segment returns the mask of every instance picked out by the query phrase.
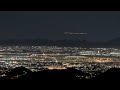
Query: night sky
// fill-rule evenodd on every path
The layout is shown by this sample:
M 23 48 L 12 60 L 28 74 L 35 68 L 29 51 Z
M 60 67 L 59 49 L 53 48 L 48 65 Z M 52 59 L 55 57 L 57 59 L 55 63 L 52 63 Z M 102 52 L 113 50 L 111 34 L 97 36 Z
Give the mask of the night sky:
M 54 40 L 58 39 L 62 39 L 66 38 L 64 34 L 64 32 L 74 32 L 89 33 L 83 37 L 85 37 L 90 41 L 105 41 L 118 37 L 120 37 L 120 11 L 0 11 L 0 39 L 23 38 L 41 38 L 54 39 Z

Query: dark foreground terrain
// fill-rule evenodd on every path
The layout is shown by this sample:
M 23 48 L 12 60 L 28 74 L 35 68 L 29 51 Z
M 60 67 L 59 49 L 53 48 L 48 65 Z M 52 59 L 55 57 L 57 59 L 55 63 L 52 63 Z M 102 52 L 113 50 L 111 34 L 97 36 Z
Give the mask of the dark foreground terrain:
M 40 88 L 48 89 L 48 88 L 52 89 L 55 88 L 55 90 L 59 88 L 63 89 L 64 88 L 71 89 L 71 87 L 75 90 L 77 90 L 74 88 L 94 89 L 92 88 L 98 89 L 98 88 L 102 90 L 105 87 L 109 88 L 111 87 L 115 87 L 113 86 L 114 84 L 116 88 L 116 86 L 120 80 L 120 69 L 116 68 L 114 68 L 110 69 L 103 73 L 99 72 L 96 73 L 98 73 L 97 76 L 89 79 L 84 79 L 86 78 L 79 79 L 81 78 L 76 76 L 89 76 L 89 74 L 87 73 L 82 72 L 82 71 L 71 68 L 63 70 L 46 70 L 37 72 L 33 72 L 30 70 L 23 67 L 18 67 L 10 71 L 6 72 L 4 76 L 0 77 L 0 83 L 1 87 L 5 88 L 26 89 L 33 88 L 31 89 L 36 90 L 37 88 L 41 89 Z
M 98 74 L 95 77 L 87 79 L 85 78 L 79 78 L 82 76 L 89 76 L 89 74 L 73 68 L 69 68 L 64 70 L 46 70 L 35 72 L 30 71 L 32 70 L 27 69 L 24 67 L 18 67 L 14 69 L 5 73 L 5 75 L 0 77 L 1 82 L 3 80 L 13 80 L 13 81 L 17 80 L 30 81 L 35 81 L 33 80 L 38 81 L 87 81 L 85 82 L 90 81 L 112 81 L 110 80 L 120 81 L 120 69 L 118 68 L 114 68 L 110 69 L 103 73 L 99 72 L 95 72 Z

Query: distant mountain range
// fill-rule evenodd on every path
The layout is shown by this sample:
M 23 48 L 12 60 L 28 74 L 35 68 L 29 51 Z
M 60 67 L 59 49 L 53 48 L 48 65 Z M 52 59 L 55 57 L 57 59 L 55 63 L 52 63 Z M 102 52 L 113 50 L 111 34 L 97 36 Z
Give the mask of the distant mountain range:
M 56 46 L 68 46 L 75 47 L 73 46 L 84 47 L 120 47 L 120 37 L 118 38 L 116 38 L 106 42 L 90 42 L 86 40 L 66 40 L 68 39 L 60 40 L 55 40 L 41 39 L 14 39 L 4 40 L 0 40 L 0 45 L 27 45 L 27 46 L 31 45 L 29 46 L 34 45 L 41 45 Z
M 120 47 L 120 37 L 113 39 L 107 42 L 106 41 L 106 45 L 111 46 Z

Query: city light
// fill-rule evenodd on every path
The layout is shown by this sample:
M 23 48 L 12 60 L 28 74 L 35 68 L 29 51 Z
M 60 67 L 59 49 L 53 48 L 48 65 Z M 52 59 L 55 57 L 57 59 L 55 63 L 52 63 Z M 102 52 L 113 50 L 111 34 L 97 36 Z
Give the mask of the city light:
M 0 46 L 0 63 L 1 67 L 9 69 L 21 66 L 25 67 L 29 69 L 34 72 L 35 71 L 39 71 L 45 69 L 53 70 L 54 69 L 58 69 L 58 70 L 62 69 L 66 69 L 71 67 L 84 72 L 91 73 L 92 76 L 90 77 L 94 77 L 94 72 L 99 71 L 103 72 L 111 68 L 120 68 L 120 60 L 119 58 L 120 54 L 120 49 L 114 48 L 90 48 L 72 47 L 66 47 L 48 46 Z M 90 78 L 88 75 L 86 78 Z M 6 71 L 7 70 L 3 70 L 2 72 Z M 4 74 L 0 75 L 3 76 L 3 75 Z M 79 77 L 78 75 L 77 77 Z M 81 76 L 80 78 L 82 78 Z

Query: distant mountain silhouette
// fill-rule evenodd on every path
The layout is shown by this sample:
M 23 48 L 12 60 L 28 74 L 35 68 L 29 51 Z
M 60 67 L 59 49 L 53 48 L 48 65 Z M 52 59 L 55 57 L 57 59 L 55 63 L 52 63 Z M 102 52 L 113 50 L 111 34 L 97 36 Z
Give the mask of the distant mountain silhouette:
M 41 45 L 56 46 L 63 46 L 72 47 L 76 46 L 81 47 L 79 46 L 84 47 L 91 47 L 100 46 L 101 44 L 102 43 L 89 42 L 86 40 L 66 40 L 68 39 L 60 40 L 55 40 L 41 39 L 9 39 L 7 40 L 0 40 L 0 45 L 18 45 L 19 46 L 24 45 L 22 46 L 26 45 L 24 46 L 28 45 L 26 46 L 37 45 Z
M 105 42 L 90 42 L 86 40 L 66 40 L 68 39 L 60 40 L 55 40 L 41 39 L 12 39 L 4 40 L 0 40 L 0 45 L 19 45 L 17 46 L 21 45 L 19 46 L 24 45 L 22 46 L 26 45 L 24 46 L 28 45 L 26 46 L 37 45 L 41 45 L 56 46 L 60 46 L 75 47 L 75 46 L 82 47 L 89 47 L 87 48 L 92 47 L 120 47 L 120 38 L 116 38 L 109 41 Z
M 107 42 L 106 41 L 106 45 L 111 47 L 112 46 L 116 47 L 120 47 L 120 37 L 116 38 L 115 38 Z

